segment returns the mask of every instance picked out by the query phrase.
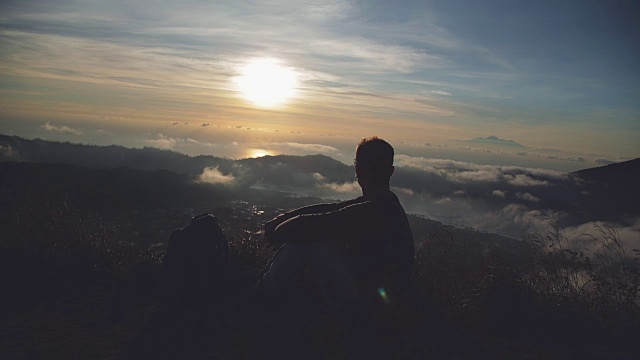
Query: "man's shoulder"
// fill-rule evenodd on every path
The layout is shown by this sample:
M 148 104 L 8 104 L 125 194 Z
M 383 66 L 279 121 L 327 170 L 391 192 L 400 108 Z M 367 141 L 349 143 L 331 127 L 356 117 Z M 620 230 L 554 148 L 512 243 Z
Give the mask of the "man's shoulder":
M 380 220 L 385 220 L 391 217 L 397 217 L 401 212 L 404 216 L 404 210 L 394 194 L 392 197 L 382 199 L 370 200 L 366 200 L 360 197 L 358 201 L 353 203 L 338 210 L 341 215 L 346 217 L 359 218 L 374 222 Z
M 358 198 L 354 199 L 344 206 L 337 210 L 337 213 L 347 214 L 354 213 L 362 212 L 375 207 L 375 204 L 371 201 L 364 200 L 361 196 Z
M 404 215 L 401 204 L 395 194 L 391 193 L 388 197 L 372 200 L 367 200 L 362 196 L 336 204 L 335 208 L 330 211 L 322 213 L 309 214 L 301 215 L 301 217 L 310 219 L 313 218 L 318 220 L 323 218 L 330 219 L 349 219 L 353 220 L 357 218 L 366 219 L 373 221 L 377 218 L 387 218 L 391 215 L 395 215 L 401 211 Z
M 358 197 L 343 202 L 340 204 L 345 204 L 343 205 L 348 206 L 358 204 L 365 202 L 364 197 L 362 196 L 358 196 Z

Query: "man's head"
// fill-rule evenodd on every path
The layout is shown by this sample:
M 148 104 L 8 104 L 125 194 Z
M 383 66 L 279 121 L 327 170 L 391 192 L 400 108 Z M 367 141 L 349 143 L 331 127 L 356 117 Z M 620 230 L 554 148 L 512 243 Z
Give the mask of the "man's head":
M 394 170 L 393 164 L 394 150 L 392 146 L 387 142 L 375 136 L 369 138 L 365 138 L 361 140 L 356 149 L 356 157 L 355 161 L 356 171 L 356 175 L 361 185 L 363 180 L 369 183 L 384 185 L 388 183 L 391 176 Z

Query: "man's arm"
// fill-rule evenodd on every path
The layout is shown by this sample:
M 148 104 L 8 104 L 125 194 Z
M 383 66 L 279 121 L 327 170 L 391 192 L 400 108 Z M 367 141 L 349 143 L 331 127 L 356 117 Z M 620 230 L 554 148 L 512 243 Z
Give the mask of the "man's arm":
M 362 201 L 362 197 L 359 197 L 354 199 L 337 203 L 328 203 L 318 204 L 302 207 L 279 215 L 265 224 L 264 229 L 265 230 L 264 235 L 268 243 L 274 244 L 275 240 L 273 235 L 276 228 L 281 224 L 291 219 L 300 215 L 315 214 L 327 213 L 335 211 L 351 205 L 356 204 Z
M 374 228 L 379 221 L 380 212 L 379 206 L 371 202 L 365 201 L 360 202 L 355 202 L 336 210 L 324 213 L 319 213 L 301 214 L 289 219 L 277 226 L 272 236 L 274 243 L 277 244 L 300 242 L 309 242 L 320 241 L 330 239 L 337 239 L 338 237 L 349 238 L 355 235 L 348 233 L 355 231 L 360 232 L 365 231 L 369 228 Z

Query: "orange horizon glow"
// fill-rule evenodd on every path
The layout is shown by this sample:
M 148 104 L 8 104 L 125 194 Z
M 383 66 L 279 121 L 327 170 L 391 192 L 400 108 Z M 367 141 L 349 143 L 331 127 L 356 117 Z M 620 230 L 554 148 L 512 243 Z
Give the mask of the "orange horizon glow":
M 245 158 L 257 158 L 266 156 L 270 156 L 274 155 L 271 151 L 263 149 L 247 149 L 246 153 Z

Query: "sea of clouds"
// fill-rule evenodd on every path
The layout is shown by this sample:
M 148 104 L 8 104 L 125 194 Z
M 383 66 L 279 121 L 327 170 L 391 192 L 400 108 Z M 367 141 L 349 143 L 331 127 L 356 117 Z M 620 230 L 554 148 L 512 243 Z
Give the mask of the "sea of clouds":
M 614 218 L 602 219 L 575 207 L 575 200 L 590 195 L 584 181 L 575 175 L 552 170 L 511 166 L 482 165 L 466 162 L 410 156 L 398 154 L 395 161 L 395 171 L 391 183 L 392 189 L 399 197 L 407 212 L 421 215 L 453 225 L 468 227 L 487 232 L 498 233 L 516 238 L 523 238 L 532 233 L 544 234 L 551 229 L 551 222 L 557 222 L 566 236 L 577 237 L 600 236 L 600 228 L 614 227 L 628 247 L 640 248 L 640 218 Z M 240 160 L 225 168 L 219 167 L 206 167 L 199 177 L 199 181 L 240 189 L 247 187 L 280 191 L 299 196 L 312 196 L 332 200 L 348 199 L 361 195 L 352 167 L 332 161 L 325 157 L 316 156 L 294 161 L 287 157 Z

